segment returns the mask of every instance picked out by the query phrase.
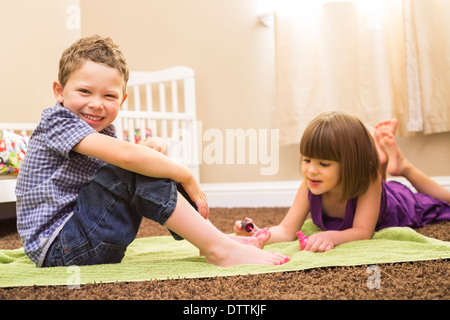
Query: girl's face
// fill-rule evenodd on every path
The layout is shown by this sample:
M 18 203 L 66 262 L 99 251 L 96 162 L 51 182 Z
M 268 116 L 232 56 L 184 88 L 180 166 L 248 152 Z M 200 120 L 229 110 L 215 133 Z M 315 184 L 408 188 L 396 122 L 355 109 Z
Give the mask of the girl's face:
M 327 192 L 341 192 L 340 184 L 341 178 L 341 165 L 339 162 L 303 157 L 302 170 L 302 175 L 304 180 L 306 181 L 310 191 L 316 195 L 323 194 Z
M 54 83 L 54 93 L 56 98 L 63 106 L 71 111 L 86 122 L 98 132 L 110 125 L 115 119 L 123 102 L 127 98 L 123 94 L 123 80 L 117 69 L 87 60 L 83 66 L 73 72 L 70 76 L 63 89 L 58 81 Z

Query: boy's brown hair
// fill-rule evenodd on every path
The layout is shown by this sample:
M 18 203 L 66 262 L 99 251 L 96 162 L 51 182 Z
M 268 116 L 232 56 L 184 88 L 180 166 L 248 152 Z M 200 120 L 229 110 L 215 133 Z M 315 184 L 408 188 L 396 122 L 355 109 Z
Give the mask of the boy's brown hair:
M 320 115 L 313 120 L 306 128 L 300 142 L 300 150 L 301 156 L 316 159 L 335 161 L 341 163 L 341 184 L 343 192 L 342 199 L 344 201 L 361 195 L 366 192 L 371 182 L 375 181 L 378 177 L 380 169 L 379 158 L 374 141 L 372 137 L 362 122 L 356 117 L 340 112 L 328 112 Z
M 59 64 L 59 69 L 58 80 L 63 88 L 64 87 L 72 73 L 82 66 L 88 60 L 111 67 L 118 70 L 124 81 L 123 93 L 126 94 L 126 87 L 129 76 L 129 71 L 126 59 L 125 57 L 116 44 L 109 38 L 105 38 L 95 35 L 94 36 L 86 37 L 79 39 L 63 52 Z

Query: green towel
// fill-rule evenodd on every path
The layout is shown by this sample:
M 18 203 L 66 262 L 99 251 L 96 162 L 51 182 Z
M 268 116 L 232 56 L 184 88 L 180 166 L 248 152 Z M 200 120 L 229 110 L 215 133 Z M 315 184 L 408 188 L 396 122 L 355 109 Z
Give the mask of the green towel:
M 291 256 L 291 262 L 279 266 L 242 265 L 225 268 L 218 267 L 205 263 L 205 258 L 198 255 L 198 249 L 186 241 L 176 241 L 170 236 L 143 238 L 136 239 L 128 248 L 122 263 L 91 266 L 73 267 L 37 268 L 24 253 L 23 249 L 7 250 L 0 250 L 0 287 L 7 287 L 41 285 L 63 285 L 74 286 L 87 283 L 103 283 L 121 281 L 143 281 L 155 279 L 184 278 L 196 278 L 291 271 L 321 267 L 366 265 L 412 261 L 444 259 L 450 258 L 450 242 L 442 241 L 423 236 L 408 227 L 393 227 L 376 232 L 371 240 L 355 241 L 338 246 L 328 252 L 318 253 L 299 251 L 299 241 L 294 241 L 266 246 L 265 250 L 280 252 Z M 320 230 L 309 220 L 304 225 L 302 230 L 306 235 L 310 235 Z

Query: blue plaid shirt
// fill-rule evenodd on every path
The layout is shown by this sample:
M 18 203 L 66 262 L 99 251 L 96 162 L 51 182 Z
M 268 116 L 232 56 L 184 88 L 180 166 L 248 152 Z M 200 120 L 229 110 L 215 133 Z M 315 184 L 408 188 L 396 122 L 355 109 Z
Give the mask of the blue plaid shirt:
M 90 182 L 93 175 L 104 162 L 98 159 L 82 155 L 72 151 L 72 148 L 86 136 L 96 132 L 90 125 L 58 103 L 56 105 L 43 111 L 41 120 L 31 136 L 25 158 L 21 166 L 17 181 L 16 191 L 17 203 L 17 226 L 26 254 L 40 267 L 46 255 L 46 251 L 66 222 L 73 215 L 73 210 L 79 191 Z M 111 125 L 100 132 L 110 136 L 115 136 L 115 128 Z

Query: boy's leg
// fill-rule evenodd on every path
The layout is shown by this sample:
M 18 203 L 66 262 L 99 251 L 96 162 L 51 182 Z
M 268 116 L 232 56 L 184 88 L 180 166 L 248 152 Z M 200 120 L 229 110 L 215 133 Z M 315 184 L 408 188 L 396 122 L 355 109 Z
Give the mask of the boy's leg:
M 262 250 L 254 246 L 251 246 L 235 241 L 212 225 L 209 221 L 200 216 L 188 202 L 180 194 L 174 211 L 165 224 L 165 226 L 172 230 L 186 239 L 199 249 L 202 254 L 206 256 L 206 262 L 224 267 L 241 264 L 256 264 L 279 265 L 289 261 L 289 257 L 285 255 Z
M 143 215 L 163 225 L 175 208 L 177 197 L 177 190 L 175 182 L 169 180 L 144 177 L 111 165 L 105 165 L 98 170 L 90 184 L 80 191 L 72 216 L 66 223 L 49 249 L 46 257 L 43 266 L 70 265 L 86 265 L 110 263 L 119 263 L 122 259 L 127 247 L 136 237 Z M 174 235 L 178 239 L 182 239 L 178 236 Z
M 221 266 L 229 266 L 239 264 L 281 264 L 288 261 L 289 257 L 281 254 L 264 251 L 253 246 L 249 246 L 235 241 L 212 225 L 210 221 L 206 220 L 197 212 L 189 198 L 182 188 L 169 180 L 161 179 L 153 179 L 140 175 L 136 175 L 136 190 L 132 199 L 132 203 L 135 208 L 141 215 L 158 222 L 195 245 L 206 258 L 206 262 Z M 172 183 L 163 185 L 168 189 L 164 192 L 161 191 L 161 186 L 151 180 L 164 181 L 168 181 Z M 153 210 L 149 210 L 155 201 L 158 205 Z
M 164 225 L 197 246 L 206 257 L 207 262 L 222 266 L 226 266 L 238 264 L 281 264 L 288 261 L 289 257 L 279 254 L 264 251 L 255 247 L 242 244 L 231 239 L 198 214 L 192 205 L 179 193 L 175 182 L 165 179 L 154 179 L 130 172 L 111 165 L 106 165 L 100 168 L 89 185 L 81 191 L 72 217 L 66 224 L 54 242 L 44 262 L 44 266 L 65 265 L 71 264 L 83 265 L 120 262 L 128 245 L 134 240 L 143 216 Z
M 42 266 L 75 265 L 89 265 L 111 263 L 119 263 L 123 258 L 127 246 L 135 239 L 142 217 L 135 213 L 127 201 L 128 193 L 127 189 L 116 175 L 109 174 L 101 167 L 98 172 L 100 176 L 96 176 L 91 183 L 80 191 L 72 216 L 66 223 L 50 247 Z

